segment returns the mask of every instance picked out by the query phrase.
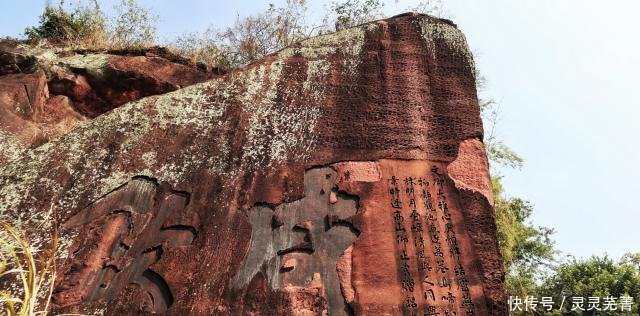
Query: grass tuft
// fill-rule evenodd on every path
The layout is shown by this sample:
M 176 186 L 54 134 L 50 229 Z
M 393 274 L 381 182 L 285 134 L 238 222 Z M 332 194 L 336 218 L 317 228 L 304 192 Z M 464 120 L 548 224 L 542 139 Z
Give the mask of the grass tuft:
M 55 232 L 51 242 L 51 249 L 43 251 L 39 254 L 35 252 L 23 234 L 6 222 L 0 222 L 0 282 L 6 290 L 0 290 L 0 307 L 9 316 L 25 316 L 46 315 L 48 311 L 56 275 L 55 262 L 55 255 L 58 238 Z M 38 306 L 43 306 L 39 311 Z

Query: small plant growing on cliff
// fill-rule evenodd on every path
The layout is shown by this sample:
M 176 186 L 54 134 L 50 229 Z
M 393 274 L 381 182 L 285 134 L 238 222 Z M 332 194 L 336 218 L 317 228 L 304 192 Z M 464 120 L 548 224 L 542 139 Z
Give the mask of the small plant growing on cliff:
M 333 1 L 330 5 L 330 13 L 334 16 L 329 16 L 325 17 L 326 22 L 332 20 L 336 31 L 344 29 L 370 21 L 378 19 L 383 16 L 382 11 L 384 4 L 381 0 L 347 0 L 345 1 Z
M 110 38 L 111 44 L 117 48 L 139 48 L 153 45 L 155 43 L 156 31 L 156 24 L 158 17 L 152 13 L 150 9 L 140 6 L 136 0 L 121 0 L 120 4 L 115 7 L 117 12 L 110 28 Z
M 195 64 L 203 65 L 207 68 L 216 68 L 224 70 L 234 67 L 231 60 L 229 51 L 219 44 L 219 31 L 213 28 L 209 28 L 201 33 L 195 32 L 184 34 L 172 43 L 170 48 L 177 53 L 189 59 Z
M 326 26 L 331 27 L 337 31 L 382 18 L 385 16 L 383 12 L 385 6 L 385 2 L 381 0 L 339 0 L 330 2 L 328 14 L 324 18 L 324 22 Z M 418 2 L 414 6 L 406 7 L 403 11 L 408 11 L 438 16 L 442 15 L 442 0 L 423 0 Z M 396 4 L 400 1 L 395 0 Z
M 0 306 L 8 316 L 18 316 L 47 315 L 47 313 L 55 278 L 55 254 L 57 239 L 55 235 L 51 242 L 52 248 L 48 251 L 44 251 L 39 258 L 24 237 L 9 224 L 0 221 L 0 281 L 6 290 L 0 290 Z M 40 311 L 36 309 L 44 304 Z

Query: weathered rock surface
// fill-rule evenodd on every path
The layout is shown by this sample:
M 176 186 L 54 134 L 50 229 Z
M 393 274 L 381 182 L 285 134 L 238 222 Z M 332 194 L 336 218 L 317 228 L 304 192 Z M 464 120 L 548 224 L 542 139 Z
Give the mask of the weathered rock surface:
M 153 49 L 137 51 L 119 51 L 103 52 L 77 51 L 53 47 L 34 47 L 23 43 L 8 41 L 0 41 L 0 134 L 2 138 L 0 142 L 4 149 L 0 155 L 0 163 L 10 160 L 18 156 L 24 149 L 36 147 L 48 141 L 66 133 L 88 120 L 131 101 L 137 100 L 147 96 L 161 94 L 212 78 L 214 74 L 200 69 L 160 49 Z
M 219 78 L 160 95 L 125 104 L 0 166 L 0 215 L 20 227 L 41 227 L 29 232 L 36 247 L 48 247 L 48 230 L 57 225 L 61 238 L 54 301 L 55 312 L 114 315 L 157 313 L 180 315 L 506 315 L 501 260 L 496 239 L 488 169 L 482 143 L 483 133 L 475 87 L 474 64 L 463 35 L 450 21 L 408 14 L 309 39 Z

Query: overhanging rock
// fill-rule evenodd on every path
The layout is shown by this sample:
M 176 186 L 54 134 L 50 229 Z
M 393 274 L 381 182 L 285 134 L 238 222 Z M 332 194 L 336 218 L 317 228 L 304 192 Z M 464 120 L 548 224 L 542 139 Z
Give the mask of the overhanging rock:
M 36 247 L 47 247 L 50 228 L 57 224 L 61 239 L 53 302 L 56 313 L 127 315 L 148 312 L 175 315 L 445 315 L 505 315 L 502 263 L 496 238 L 487 161 L 484 152 L 472 57 L 461 32 L 451 22 L 422 15 L 407 14 L 303 41 L 224 76 L 169 93 L 126 104 L 0 166 L 0 215 L 17 226 L 27 230 Z

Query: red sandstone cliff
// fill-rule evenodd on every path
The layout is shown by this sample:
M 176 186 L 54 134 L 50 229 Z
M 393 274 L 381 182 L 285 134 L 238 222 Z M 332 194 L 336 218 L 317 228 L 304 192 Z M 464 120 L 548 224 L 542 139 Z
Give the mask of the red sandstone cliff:
M 84 56 L 56 57 L 71 74 L 10 74 L 0 77 L 3 100 L 2 132 L 24 146 L 0 164 L 0 215 L 19 227 L 28 228 L 36 247 L 47 247 L 47 230 L 57 224 L 61 239 L 53 303 L 56 312 L 115 315 L 158 313 L 169 315 L 447 315 L 505 315 L 502 266 L 496 238 L 487 161 L 484 152 L 472 57 L 461 32 L 449 21 L 411 14 L 373 22 L 332 34 L 311 38 L 231 73 L 180 89 L 210 76 L 159 57 Z M 58 124 L 79 126 L 58 132 L 59 137 L 37 142 L 26 136 L 44 129 L 56 130 Z M 125 73 L 136 72 L 124 86 L 105 78 L 104 73 Z M 24 68 L 25 58 L 15 58 L 9 69 Z M 10 148 L 3 137 L 2 150 Z

